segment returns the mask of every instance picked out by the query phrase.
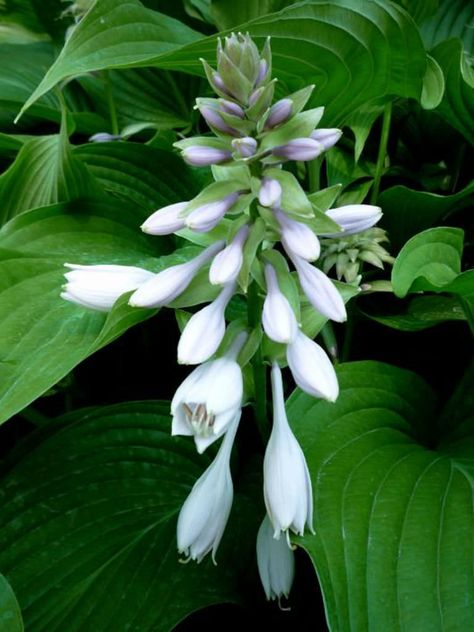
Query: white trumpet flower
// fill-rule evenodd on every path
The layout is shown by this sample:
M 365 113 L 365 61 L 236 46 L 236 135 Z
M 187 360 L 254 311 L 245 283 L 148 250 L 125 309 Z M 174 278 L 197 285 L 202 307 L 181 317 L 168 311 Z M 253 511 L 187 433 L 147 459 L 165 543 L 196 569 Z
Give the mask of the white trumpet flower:
M 326 210 L 326 215 L 340 225 L 344 233 L 328 233 L 323 235 L 327 237 L 343 237 L 347 235 L 351 235 L 368 229 L 375 225 L 381 218 L 383 214 L 381 208 L 377 206 L 361 204 L 352 204 L 332 209 Z
M 273 536 L 273 530 L 271 522 L 267 515 L 266 515 L 258 531 L 256 547 L 257 553 L 257 561 L 260 578 L 267 598 L 269 600 L 280 599 L 282 595 L 288 597 L 294 579 L 295 571 L 295 565 L 294 552 L 284 538 L 275 539 Z
M 274 268 L 268 264 L 265 267 L 265 275 L 267 287 L 267 294 L 264 302 L 262 316 L 262 322 L 265 332 L 270 339 L 280 343 L 288 344 L 293 340 L 298 329 L 298 324 L 292 308 L 289 302 L 279 288 L 276 274 Z
M 187 377 L 177 390 L 171 403 L 172 423 L 172 435 L 193 435 L 197 450 L 200 454 L 212 443 L 224 434 L 233 421 L 240 416 L 243 396 L 243 381 L 241 369 L 235 358 L 247 338 L 246 332 L 242 332 L 236 338 L 228 352 L 222 357 L 199 366 Z
M 186 554 L 189 558 L 200 562 L 208 552 L 212 551 L 212 558 L 215 564 L 215 555 L 227 523 L 233 500 L 233 487 L 230 469 L 230 459 L 232 447 L 239 421 L 238 417 L 225 434 L 217 455 L 211 464 L 196 482 L 182 507 L 178 518 L 177 531 L 178 552 Z
M 195 275 L 202 266 L 216 255 L 218 251 L 222 249 L 224 242 L 219 241 L 205 249 L 202 253 L 193 259 L 185 263 L 169 267 L 154 275 L 135 292 L 130 297 L 129 304 L 134 307 L 160 307 L 170 303 L 186 289 L 191 282 Z
M 181 364 L 199 364 L 209 359 L 215 352 L 219 346 L 223 338 L 225 331 L 225 320 L 224 313 L 227 305 L 235 291 L 235 283 L 224 287 L 216 299 L 211 303 L 193 315 L 186 325 L 181 335 L 178 345 L 178 362 Z
M 347 318 L 345 306 L 340 293 L 330 279 L 320 270 L 302 258 L 295 255 L 291 255 L 292 260 L 296 268 L 299 280 L 304 293 L 310 302 L 318 311 L 329 319 L 339 322 L 344 322 Z
M 119 297 L 123 294 L 139 287 L 155 276 L 152 272 L 137 267 L 118 265 L 83 265 L 66 263 L 64 266 L 72 270 L 64 274 L 67 282 L 63 287 L 61 298 L 88 308 L 100 311 L 110 311 Z
M 314 397 L 322 398 L 333 402 L 337 399 L 339 391 L 338 382 L 334 368 L 329 358 L 323 349 L 299 330 L 294 340 L 287 348 L 287 360 L 294 379 L 297 385 L 304 391 Z
M 216 255 L 212 262 L 209 272 L 209 279 L 211 284 L 216 285 L 223 285 L 235 281 L 241 269 L 243 261 L 243 247 L 249 233 L 249 229 L 248 225 L 244 225 L 237 233 L 231 243 L 223 250 Z
M 319 257 L 320 251 L 320 244 L 318 238 L 308 225 L 299 222 L 287 217 L 280 209 L 275 209 L 274 212 L 281 229 L 281 241 L 286 251 L 291 255 L 297 255 L 308 261 L 314 261 Z
M 304 455 L 289 425 L 286 415 L 281 372 L 278 366 L 275 362 L 272 367 L 273 421 L 273 427 L 264 458 L 264 495 L 267 511 L 273 526 L 274 537 L 278 539 L 282 532 L 286 532 L 286 537 L 289 542 L 288 529 L 303 536 L 305 523 L 313 533 L 312 520 L 313 506 L 311 480 Z

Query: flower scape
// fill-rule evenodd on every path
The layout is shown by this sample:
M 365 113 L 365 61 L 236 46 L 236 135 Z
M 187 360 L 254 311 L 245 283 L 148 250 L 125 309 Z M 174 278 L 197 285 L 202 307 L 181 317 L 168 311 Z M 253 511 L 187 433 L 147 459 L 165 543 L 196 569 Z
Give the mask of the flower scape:
M 229 460 L 244 404 L 252 397 L 244 386 L 243 372 L 249 370 L 254 359 L 271 366 L 273 425 L 265 452 L 263 494 L 267 511 L 257 536 L 257 559 L 261 580 L 268 600 L 289 595 L 294 573 L 294 555 L 289 535 L 313 531 L 313 494 L 306 459 L 286 418 L 281 368 L 288 365 L 296 385 L 312 396 L 334 402 L 338 396 L 338 382 L 331 360 L 306 325 L 301 313 L 310 311 L 321 319 L 340 323 L 347 319 L 341 283 L 337 284 L 326 274 L 335 267 L 336 274 L 358 289 L 360 267 L 365 263 L 381 267 L 392 260 L 380 243 L 386 240 L 384 230 L 373 228 L 383 214 L 378 206 L 354 204 L 320 210 L 319 203 L 326 191 L 306 195 L 296 177 L 295 164 L 314 160 L 340 140 L 342 130 L 318 128 L 325 108 L 304 109 L 315 87 L 309 86 L 274 102 L 276 79 L 272 79 L 271 47 L 268 39 L 260 52 L 250 36 L 238 33 L 218 41 L 216 71 L 203 59 L 205 73 L 217 98 L 197 98 L 196 106 L 213 134 L 187 138 L 174 143 L 185 161 L 193 167 L 212 167 L 213 182 L 193 198 L 155 211 L 140 228 L 156 237 L 175 233 L 192 241 L 201 236 L 206 246 L 197 257 L 156 273 L 130 266 L 65 264 L 68 269 L 62 298 L 88 308 L 109 312 L 121 294 L 132 292 L 128 303 L 136 309 L 167 307 L 191 285 L 202 268 L 208 270 L 208 283 L 217 289 L 216 299 L 190 316 L 183 328 L 177 349 L 178 363 L 197 366 L 178 388 L 171 403 L 172 434 L 192 437 L 200 454 L 217 440 L 222 440 L 216 458 L 195 484 L 182 507 L 177 524 L 178 551 L 198 563 L 210 552 L 214 561 L 231 509 L 234 494 Z M 248 319 L 237 319 L 226 327 L 226 308 L 236 293 L 248 298 Z M 254 390 L 260 387 L 254 374 Z

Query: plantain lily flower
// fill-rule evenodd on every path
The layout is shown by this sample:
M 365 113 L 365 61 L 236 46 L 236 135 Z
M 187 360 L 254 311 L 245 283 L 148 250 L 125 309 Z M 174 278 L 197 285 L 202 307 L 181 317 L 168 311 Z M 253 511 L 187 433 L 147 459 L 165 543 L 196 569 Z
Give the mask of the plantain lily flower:
M 224 249 L 216 255 L 211 264 L 209 272 L 209 280 L 212 285 L 224 285 L 236 280 L 243 263 L 243 248 L 249 232 L 249 228 L 247 224 L 241 227 L 230 244 Z
M 274 268 L 268 264 L 265 267 L 265 275 L 267 287 L 267 294 L 263 305 L 262 320 L 263 327 L 268 337 L 276 342 L 287 344 L 291 342 L 294 338 L 298 329 L 298 324 L 292 308 L 289 302 L 279 288 L 276 274 Z
M 296 255 L 308 261 L 314 261 L 320 256 L 320 244 L 317 236 L 307 225 L 289 218 L 280 209 L 274 209 L 274 213 L 281 228 L 281 241 L 286 251 L 292 255 Z
M 284 538 L 274 538 L 272 525 L 270 519 L 266 515 L 260 526 L 257 536 L 256 551 L 257 549 L 257 561 L 260 578 L 267 598 L 269 600 L 279 599 L 283 596 L 288 597 L 294 579 L 295 571 L 295 565 L 294 552 Z

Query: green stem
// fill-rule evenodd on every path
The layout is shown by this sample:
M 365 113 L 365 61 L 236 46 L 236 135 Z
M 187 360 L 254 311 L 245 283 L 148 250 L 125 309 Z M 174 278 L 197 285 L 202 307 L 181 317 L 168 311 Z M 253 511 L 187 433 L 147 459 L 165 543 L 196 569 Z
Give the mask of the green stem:
M 392 108 L 392 103 L 390 102 L 385 105 L 383 116 L 382 127 L 380 141 L 375 174 L 370 201 L 372 205 L 376 204 L 378 198 L 382 174 L 385 165 L 385 161 L 387 153 L 387 148 L 390 129 Z
M 347 323 L 345 329 L 344 335 L 344 339 L 340 356 L 340 362 L 346 362 L 349 360 L 352 341 L 355 330 L 356 318 L 356 314 L 353 303 L 349 302 L 346 307 L 347 309 Z
M 320 174 L 323 160 L 323 156 L 321 156 L 309 162 L 308 163 L 309 191 L 311 193 L 318 191 L 320 188 Z
M 262 439 L 265 445 L 268 438 L 269 428 L 267 413 L 267 381 L 266 368 L 263 362 L 261 347 L 259 347 L 252 360 L 252 364 L 255 394 L 254 409 L 255 416 L 258 428 Z M 262 302 L 258 292 L 258 287 L 256 282 L 252 281 L 249 287 L 248 294 L 248 322 L 250 327 L 254 328 L 260 325 Z
M 106 87 L 106 94 L 112 133 L 114 135 L 119 135 L 119 127 L 116 108 L 115 103 L 113 96 L 112 84 L 111 83 L 108 71 L 104 71 L 104 75 Z

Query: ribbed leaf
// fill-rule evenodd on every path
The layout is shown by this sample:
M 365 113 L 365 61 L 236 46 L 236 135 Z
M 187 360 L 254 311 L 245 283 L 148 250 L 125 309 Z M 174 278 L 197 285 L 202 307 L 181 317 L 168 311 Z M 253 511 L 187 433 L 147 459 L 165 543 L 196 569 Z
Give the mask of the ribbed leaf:
M 468 0 L 442 0 L 439 5 L 435 13 L 421 23 L 420 28 L 420 32 L 427 49 L 430 50 L 438 44 L 452 38 L 459 38 L 463 40 L 463 45 L 464 49 L 468 55 L 472 55 L 474 51 L 474 34 L 473 30 L 474 10 L 474 4 Z
M 210 14 L 219 30 L 227 30 L 247 22 L 251 20 L 280 10 L 289 5 L 294 4 L 291 0 L 241 0 L 231 3 L 226 0 L 211 0 L 210 9 Z
M 317 570 L 323 591 L 329 628 L 337 632 L 375 630 L 414 632 L 469 629 L 474 616 L 473 525 L 474 422 L 472 402 L 472 376 L 447 409 L 440 427 L 448 424 L 436 443 L 435 399 L 429 387 L 417 376 L 407 371 L 375 362 L 359 362 L 338 367 L 341 392 L 335 405 L 315 400 L 298 391 L 291 397 L 288 408 L 290 419 L 305 452 L 313 481 L 315 498 L 315 534 L 297 540 L 309 553 Z
M 32 632 L 67 632 L 133 630 L 141 632 L 166 632 L 193 611 L 215 603 L 240 601 L 237 590 L 239 579 L 252 563 L 255 528 L 248 520 L 250 500 L 241 495 L 217 555 L 217 567 L 208 559 L 199 565 L 179 563 L 175 540 L 176 521 L 179 510 L 191 487 L 210 461 L 210 457 L 197 455 L 192 440 L 170 437 L 169 404 L 146 402 L 108 407 L 54 421 L 30 438 L 18 452 L 19 456 L 2 482 L 3 493 L 0 503 L 0 566 L 14 588 L 22 607 L 27 629 Z

